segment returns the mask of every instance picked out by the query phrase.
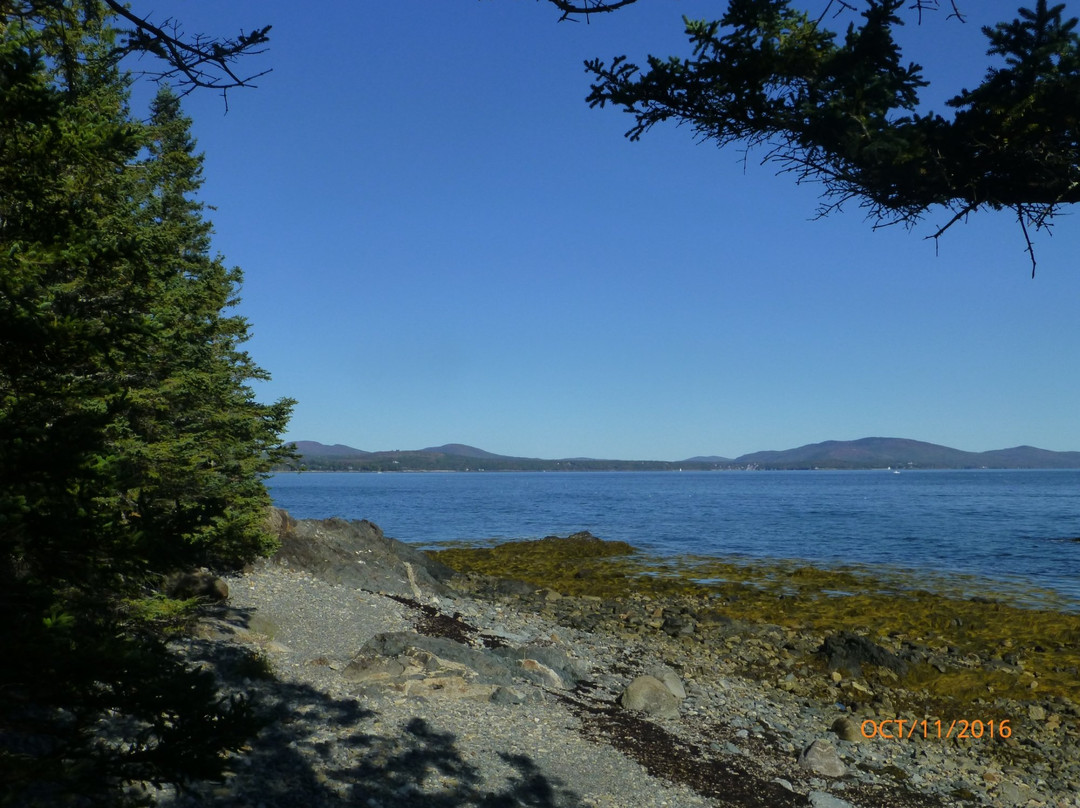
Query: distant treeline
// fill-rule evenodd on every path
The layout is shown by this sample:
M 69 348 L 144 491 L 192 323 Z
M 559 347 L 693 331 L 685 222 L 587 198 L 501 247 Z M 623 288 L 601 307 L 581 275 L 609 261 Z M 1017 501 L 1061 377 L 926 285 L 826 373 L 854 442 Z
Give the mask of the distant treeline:
M 649 471 L 714 470 L 730 467 L 716 463 L 579 459 L 549 460 L 525 458 L 482 458 L 423 452 L 389 452 L 355 456 L 302 456 L 303 468 L 312 471 L 400 472 L 417 471 Z M 277 470 L 287 470 L 288 466 L 279 466 Z

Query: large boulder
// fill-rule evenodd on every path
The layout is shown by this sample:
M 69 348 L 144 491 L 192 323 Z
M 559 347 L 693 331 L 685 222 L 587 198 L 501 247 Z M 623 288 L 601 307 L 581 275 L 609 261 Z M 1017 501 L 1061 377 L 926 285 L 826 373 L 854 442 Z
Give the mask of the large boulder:
M 279 509 L 274 509 L 267 522 L 277 533 L 281 546 L 272 561 L 283 566 L 308 572 L 326 581 L 372 592 L 419 599 L 449 592 L 444 582 L 454 575 L 452 570 L 413 547 L 384 535 L 381 529 L 371 521 L 319 520 L 295 520 Z

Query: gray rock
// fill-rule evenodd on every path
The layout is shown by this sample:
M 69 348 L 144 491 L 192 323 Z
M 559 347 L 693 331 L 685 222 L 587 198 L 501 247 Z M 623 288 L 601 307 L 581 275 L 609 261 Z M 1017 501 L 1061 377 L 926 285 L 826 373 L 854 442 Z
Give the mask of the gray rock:
M 680 701 L 685 700 L 687 695 L 683 684 L 681 680 L 674 670 L 669 667 L 661 665 L 649 669 L 646 673 L 662 682 L 673 695 Z
M 405 665 L 397 659 L 390 659 L 372 656 L 362 656 L 354 659 L 348 664 L 342 673 L 344 680 L 352 682 L 360 682 L 375 679 L 391 678 L 401 676 L 405 671 Z
M 507 705 L 518 705 L 524 703 L 525 697 L 520 692 L 501 686 L 497 686 L 494 691 L 491 697 L 491 701 L 496 704 Z
M 695 621 L 691 618 L 685 615 L 676 615 L 666 616 L 663 620 L 661 626 L 662 631 L 672 637 L 686 636 L 694 634 L 697 628 Z
M 499 579 L 495 585 L 495 591 L 501 594 L 516 596 L 527 596 L 533 594 L 537 588 L 535 585 L 522 581 L 514 579 Z
M 825 777 L 840 777 L 846 774 L 846 768 L 837 755 L 835 748 L 829 741 L 822 739 L 817 739 L 803 751 L 798 760 L 799 767 Z
M 852 804 L 825 792 L 819 791 L 811 791 L 808 795 L 812 808 L 856 808 Z
M 305 570 L 327 582 L 364 590 L 411 598 L 449 594 L 444 582 L 453 576 L 453 571 L 414 548 L 384 535 L 378 526 L 369 521 L 321 520 L 293 520 L 286 512 L 276 510 L 268 523 L 276 526 L 281 546 L 272 562 L 292 569 Z
M 416 649 L 429 653 L 443 660 L 465 666 L 477 674 L 479 681 L 489 684 L 510 685 L 512 680 L 510 669 L 505 662 L 488 651 L 478 650 L 446 638 L 425 636 L 409 632 L 388 632 L 378 634 L 366 643 L 357 655 L 358 661 L 376 656 L 395 657 L 409 653 Z
M 662 682 L 654 677 L 645 675 L 637 678 L 631 682 L 621 696 L 619 702 L 625 709 L 638 711 L 667 718 L 675 718 L 679 717 L 678 700 Z
M 1031 790 L 1026 785 L 1009 782 L 1003 782 L 1000 787 L 1000 796 L 1003 806 L 1025 805 L 1028 801 L 1031 795 Z
M 542 686 L 557 689 L 566 689 L 569 685 L 557 672 L 548 666 L 531 658 L 520 660 L 521 672 L 533 682 Z
M 539 684 L 550 684 L 556 687 L 572 687 L 585 677 L 585 672 L 580 665 L 572 661 L 564 652 L 555 647 L 536 645 L 528 645 L 519 648 L 505 647 L 493 649 L 492 653 L 499 657 L 511 660 L 526 673 L 533 674 L 528 676 Z M 523 665 L 529 659 L 549 669 L 563 684 L 555 684 L 549 675 L 535 666 Z

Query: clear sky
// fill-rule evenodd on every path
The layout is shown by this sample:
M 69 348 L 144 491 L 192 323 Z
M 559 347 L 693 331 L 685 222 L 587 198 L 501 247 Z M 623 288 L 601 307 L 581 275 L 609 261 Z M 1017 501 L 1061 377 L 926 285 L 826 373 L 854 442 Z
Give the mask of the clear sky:
M 177 15 L 187 31 L 226 34 L 272 23 L 270 51 L 249 69 L 273 68 L 255 90 L 232 91 L 227 115 L 221 98 L 203 90 L 185 100 L 207 163 L 203 200 L 215 206 L 216 249 L 246 272 L 241 310 L 253 323 L 250 352 L 274 377 L 257 388 L 261 399 L 290 396 L 299 400 L 288 436 L 373 450 L 412 449 L 458 441 L 506 455 L 678 460 L 872 436 L 909 437 L 975 451 L 1025 444 L 1080 451 L 1080 225 L 1071 217 L 1060 218 L 1052 236 L 1037 234 L 1038 273 L 1034 281 L 1014 216 L 980 213 L 935 243 L 925 238 L 949 217 L 936 212 L 912 232 L 896 227 L 874 232 L 857 206 L 814 222 L 818 189 L 776 176 L 757 154 L 696 143 L 688 128 L 659 127 L 636 144 L 622 138 L 632 119 L 617 110 L 589 110 L 586 57 L 687 53 L 680 15 L 718 17 L 722 2 L 650 0 L 587 23 L 560 23 L 552 5 L 528 0 L 349 1 L 195 0 L 159 5 L 137 0 L 135 11 Z M 978 25 L 1014 16 L 1017 0 L 961 0 L 972 16 L 965 26 L 939 16 L 907 31 L 910 57 L 926 66 L 932 105 L 979 80 L 987 64 Z M 150 91 L 136 91 L 136 111 Z

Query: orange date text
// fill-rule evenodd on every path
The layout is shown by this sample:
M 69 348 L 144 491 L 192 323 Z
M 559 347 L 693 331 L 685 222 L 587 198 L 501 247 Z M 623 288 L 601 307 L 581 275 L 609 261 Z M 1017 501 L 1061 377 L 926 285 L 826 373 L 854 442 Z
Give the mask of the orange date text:
M 896 718 L 876 721 L 871 719 L 864 720 L 860 726 L 862 737 L 869 739 L 878 738 L 886 740 L 911 740 L 916 738 L 931 739 L 991 739 L 998 738 L 1005 739 L 1011 737 L 1012 731 L 1009 719 L 997 720 L 981 720 L 955 719 L 948 721 L 937 719 L 924 719 L 920 720 Z

